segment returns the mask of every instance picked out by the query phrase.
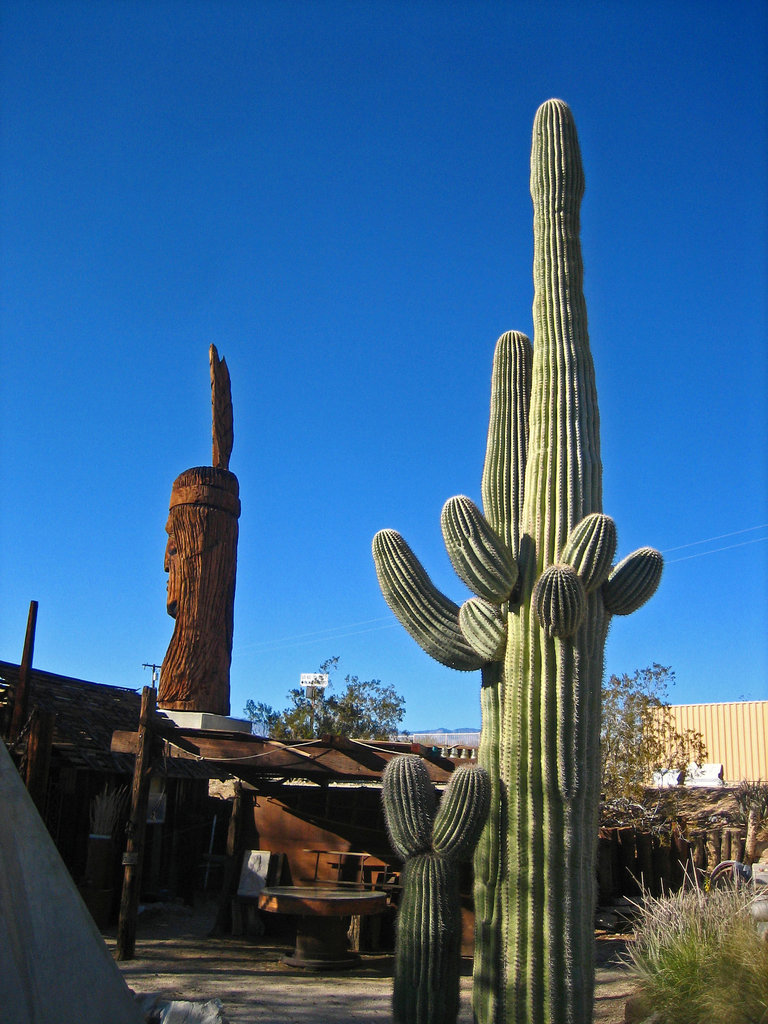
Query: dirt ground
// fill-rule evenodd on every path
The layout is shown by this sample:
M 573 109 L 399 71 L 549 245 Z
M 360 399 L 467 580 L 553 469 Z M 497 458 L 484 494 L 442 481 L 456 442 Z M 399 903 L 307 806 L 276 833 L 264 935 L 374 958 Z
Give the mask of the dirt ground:
M 129 987 L 137 994 L 201 1002 L 219 998 L 228 1024 L 391 1024 L 391 1004 L 393 959 L 391 954 L 364 954 L 358 968 L 330 973 L 310 973 L 282 965 L 281 958 L 291 946 L 290 939 L 209 937 L 216 907 L 211 903 L 193 911 L 183 908 L 140 914 L 134 960 L 118 964 Z M 620 961 L 626 946 L 624 938 L 598 934 L 596 938 L 597 978 L 594 1021 L 603 1024 L 623 1024 L 625 1004 L 633 989 L 632 977 Z M 472 959 L 463 958 L 459 1024 L 471 1024 Z M 115 952 L 115 932 L 104 934 L 108 947 Z

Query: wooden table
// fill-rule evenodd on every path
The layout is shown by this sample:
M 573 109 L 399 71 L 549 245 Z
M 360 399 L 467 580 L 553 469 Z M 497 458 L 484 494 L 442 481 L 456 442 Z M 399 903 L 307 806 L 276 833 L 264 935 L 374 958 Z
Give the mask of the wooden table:
M 283 962 L 288 965 L 315 970 L 339 969 L 352 967 L 359 962 L 359 955 L 348 948 L 346 935 L 348 928 L 345 918 L 354 915 L 379 914 L 385 909 L 387 898 L 384 892 L 332 889 L 315 886 L 283 886 L 266 888 L 259 894 L 259 908 L 267 912 L 288 914 L 297 916 L 295 948 L 291 956 L 284 958 Z
M 371 855 L 367 852 L 358 852 L 352 851 L 320 849 L 313 848 L 303 851 L 315 855 L 315 865 L 313 883 L 319 884 L 323 881 L 319 878 L 320 857 L 336 858 L 335 862 L 329 859 L 328 867 L 336 870 L 336 881 L 340 888 L 346 884 L 357 884 L 359 888 L 364 888 L 364 866 L 366 860 L 371 859 Z M 355 880 L 342 880 L 342 873 L 347 860 L 358 862 L 355 866 Z

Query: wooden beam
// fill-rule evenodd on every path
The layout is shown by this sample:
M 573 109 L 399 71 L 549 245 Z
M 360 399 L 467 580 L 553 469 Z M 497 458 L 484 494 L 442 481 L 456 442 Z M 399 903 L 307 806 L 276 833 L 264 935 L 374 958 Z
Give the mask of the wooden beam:
M 385 768 L 389 758 L 383 756 L 381 751 L 372 749 L 372 745 L 364 742 L 359 742 L 344 736 L 332 735 L 323 735 L 321 738 L 322 744 L 347 754 L 357 763 L 379 774 Z
M 170 731 L 162 728 L 159 735 L 167 742 L 167 754 L 171 756 L 198 760 L 202 758 L 214 762 L 220 762 L 223 767 L 232 768 L 232 774 L 238 774 L 234 769 L 249 766 L 267 774 L 292 774 L 299 778 L 308 774 L 330 777 L 331 772 L 303 750 L 257 737 L 248 737 L 241 733 L 231 735 L 190 730 Z M 138 733 L 115 731 L 112 736 L 111 751 L 117 753 L 135 753 L 138 745 Z
M 55 713 L 35 707 L 32 713 L 32 719 L 27 744 L 26 787 L 41 816 L 44 817 L 46 808 L 48 783 L 55 718 Z
M 453 762 L 417 745 L 364 743 L 337 736 L 293 744 L 240 733 L 227 733 L 179 728 L 156 722 L 155 729 L 165 742 L 167 756 L 208 760 L 243 780 L 255 783 L 265 776 L 281 775 L 287 778 L 304 778 L 314 781 L 331 781 L 335 778 L 366 781 L 379 780 L 389 760 L 403 752 L 421 752 L 431 781 L 438 783 L 446 782 L 455 767 Z M 136 753 L 139 734 L 116 730 L 112 737 L 111 750 L 116 753 Z
M 38 605 L 38 601 L 31 601 L 29 611 L 22 656 L 14 698 L 14 705 L 9 736 L 11 743 L 15 742 L 27 720 L 29 679 L 33 657 Z
M 131 795 L 131 810 L 127 830 L 127 842 L 123 858 L 124 876 L 117 935 L 117 961 L 130 960 L 134 957 L 136 928 L 140 893 L 151 767 L 153 736 L 151 724 L 156 704 L 156 689 L 144 686 L 142 694 L 138 740 Z

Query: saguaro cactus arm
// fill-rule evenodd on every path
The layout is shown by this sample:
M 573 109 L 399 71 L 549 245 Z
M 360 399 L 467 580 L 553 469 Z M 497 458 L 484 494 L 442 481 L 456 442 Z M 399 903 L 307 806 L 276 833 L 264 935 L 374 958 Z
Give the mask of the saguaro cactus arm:
M 519 575 L 514 558 L 474 503 L 467 496 L 457 496 L 447 501 L 441 515 L 441 524 L 446 549 L 457 575 L 480 597 L 500 605 L 509 598 Z
M 425 651 L 440 663 L 452 668 L 468 671 L 480 668 L 484 659 L 476 653 L 462 634 L 458 620 L 459 608 L 436 588 L 404 539 L 396 531 L 387 529 L 378 532 L 373 539 L 373 555 L 380 587 L 387 602 L 401 623 Z
M 539 622 L 549 637 L 569 638 L 574 636 L 584 619 L 587 607 L 586 593 L 577 572 L 570 565 L 552 565 L 547 568 L 538 579 L 533 591 L 532 600 Z
M 601 513 L 592 513 L 586 517 L 572 529 L 560 558 L 563 564 L 571 565 L 579 576 L 588 594 L 607 579 L 615 552 L 617 541 L 615 524 L 611 518 Z
M 464 636 L 474 651 L 488 662 L 503 660 L 507 637 L 507 619 L 499 607 L 477 596 L 463 603 L 459 612 L 459 624 Z
M 432 841 L 432 828 L 437 804 L 435 790 L 422 759 L 416 755 L 404 755 L 392 759 L 384 770 L 382 778 L 382 798 L 389 838 L 395 852 L 404 859 L 414 854 L 430 850 Z
M 511 331 L 500 336 L 495 347 L 492 372 L 490 417 L 482 482 L 483 507 L 489 523 L 506 545 L 513 557 L 517 558 L 520 547 L 520 530 L 529 435 L 529 412 L 533 350 L 529 338 L 521 332 Z
M 433 848 L 439 854 L 459 860 L 465 860 L 471 857 L 488 815 L 490 795 L 490 781 L 485 769 L 475 764 L 456 767 L 450 778 L 439 804 L 433 827 Z
M 654 594 L 660 582 L 663 569 L 663 556 L 657 551 L 646 546 L 630 554 L 614 568 L 602 588 L 602 594 L 606 609 L 613 614 L 620 615 L 629 614 L 638 609 Z

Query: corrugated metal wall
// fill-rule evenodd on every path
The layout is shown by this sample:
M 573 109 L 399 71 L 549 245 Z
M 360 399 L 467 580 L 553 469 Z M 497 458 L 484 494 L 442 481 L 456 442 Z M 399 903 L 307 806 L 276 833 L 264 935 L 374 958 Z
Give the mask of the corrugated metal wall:
M 759 780 L 768 781 L 768 701 L 745 701 L 724 703 L 672 705 L 670 709 L 679 731 L 691 729 L 701 733 L 707 748 L 707 760 L 724 765 L 723 777 L 726 782 L 736 784 L 742 780 L 755 781 Z

